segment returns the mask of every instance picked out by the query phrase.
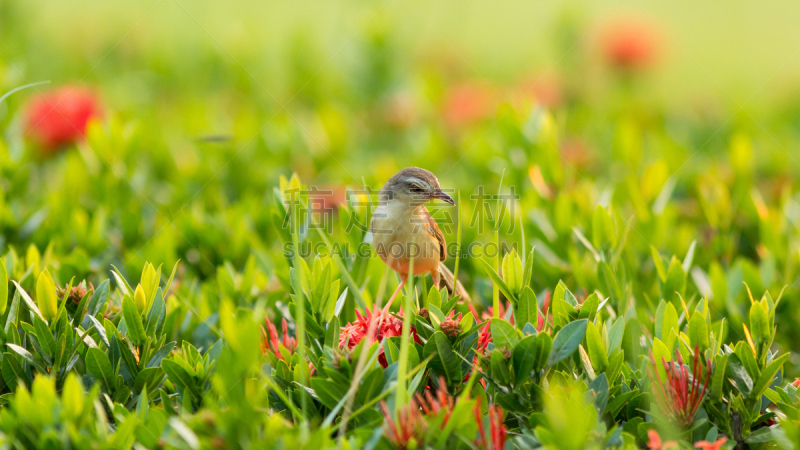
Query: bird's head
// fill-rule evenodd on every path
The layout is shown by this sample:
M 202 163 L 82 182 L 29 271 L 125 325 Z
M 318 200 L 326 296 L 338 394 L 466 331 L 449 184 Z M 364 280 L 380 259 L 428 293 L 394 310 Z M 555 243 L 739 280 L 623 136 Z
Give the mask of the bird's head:
M 416 167 L 409 167 L 400 171 L 389 179 L 380 192 L 380 201 L 400 201 L 412 206 L 416 206 L 433 200 L 438 198 L 455 206 L 454 200 L 442 190 L 436 177 L 430 171 Z

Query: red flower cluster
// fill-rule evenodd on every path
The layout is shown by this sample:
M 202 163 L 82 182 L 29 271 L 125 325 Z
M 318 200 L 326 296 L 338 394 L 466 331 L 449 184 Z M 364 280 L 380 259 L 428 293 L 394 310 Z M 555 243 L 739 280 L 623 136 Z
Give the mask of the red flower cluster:
M 33 139 L 40 144 L 43 152 L 47 154 L 55 153 L 62 146 L 77 142 L 85 136 L 87 122 L 93 118 L 99 118 L 102 114 L 100 104 L 96 96 L 89 90 L 77 87 L 63 87 L 63 88 L 44 94 L 39 98 L 31 102 L 27 108 L 25 123 L 25 130 Z
M 610 65 L 623 70 L 639 69 L 650 65 L 655 61 L 657 54 L 657 37 L 653 31 L 653 26 L 636 20 L 630 20 L 616 23 L 608 29 L 603 38 L 603 55 Z
M 280 359 L 284 359 L 279 350 L 281 345 L 287 349 L 290 354 L 294 353 L 297 347 L 296 339 L 288 335 L 288 329 L 287 322 L 285 318 L 282 319 L 282 328 L 283 334 L 282 339 L 279 339 L 276 328 L 272 323 L 268 317 L 265 317 L 265 322 L 267 327 L 266 331 L 262 325 L 262 352 L 265 354 L 271 351 Z
M 88 290 L 85 283 L 82 283 L 71 287 L 69 291 L 67 291 L 68 285 L 63 286 L 65 287 L 56 286 L 56 293 L 57 297 L 62 298 L 66 295 L 68 295 L 68 299 L 74 304 L 80 304 L 81 300 L 88 294 L 86 293 L 94 294 L 94 287 L 90 281 L 88 284 Z
M 701 379 L 704 363 L 700 362 L 701 357 L 697 345 L 696 348 L 691 378 L 680 353 L 676 348 L 676 363 L 668 363 L 662 358 L 663 367 L 666 373 L 667 381 L 663 384 L 652 350 L 650 356 L 652 365 L 651 370 L 655 375 L 658 383 L 654 383 L 654 395 L 662 411 L 680 425 L 686 426 L 692 423 L 697 410 L 701 404 L 711 377 L 712 369 L 710 364 L 706 364 L 706 376 L 704 382 Z
M 453 398 L 446 392 L 444 377 L 439 377 L 439 388 L 435 396 L 427 389 L 424 397 L 418 392 L 408 405 L 404 406 L 398 413 L 395 421 L 385 402 L 380 402 L 385 418 L 386 438 L 398 449 L 414 448 L 422 441 L 427 430 L 428 418 L 436 417 L 444 411 L 444 418 L 439 429 L 444 429 L 452 413 L 454 402 Z
M 489 425 L 489 436 L 487 436 L 483 424 L 480 405 L 482 401 L 478 398 L 473 412 L 479 429 L 479 435 L 476 444 L 481 448 L 489 450 L 502 450 L 505 445 L 507 430 L 503 423 L 503 414 L 502 410 L 499 406 L 490 404 L 488 409 Z
M 356 310 L 357 320 L 342 327 L 339 338 L 339 348 L 344 348 L 351 349 L 358 345 L 364 337 L 370 335 L 370 339 L 380 342 L 386 337 L 392 337 L 401 336 L 402 332 L 402 320 L 392 315 L 388 310 L 389 305 L 382 310 L 375 306 L 374 313 L 367 310 L 364 316 Z M 388 364 L 382 346 L 379 351 L 379 362 L 383 368 L 387 368 Z M 421 343 L 416 333 L 416 329 L 412 326 L 410 330 L 410 334 L 417 343 Z M 403 315 L 402 309 L 398 315 L 401 318 Z

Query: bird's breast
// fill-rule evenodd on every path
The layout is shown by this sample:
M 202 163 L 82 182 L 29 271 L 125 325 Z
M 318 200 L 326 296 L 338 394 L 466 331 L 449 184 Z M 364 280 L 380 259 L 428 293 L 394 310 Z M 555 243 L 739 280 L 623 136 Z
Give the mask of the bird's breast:
M 414 273 L 419 274 L 438 270 L 439 256 L 439 244 L 435 237 L 428 233 L 427 218 L 416 209 L 403 205 L 405 208 L 395 207 L 391 205 L 381 205 L 374 211 L 371 226 L 373 241 L 376 251 L 383 261 L 395 270 L 401 273 L 408 273 L 411 258 L 414 258 Z

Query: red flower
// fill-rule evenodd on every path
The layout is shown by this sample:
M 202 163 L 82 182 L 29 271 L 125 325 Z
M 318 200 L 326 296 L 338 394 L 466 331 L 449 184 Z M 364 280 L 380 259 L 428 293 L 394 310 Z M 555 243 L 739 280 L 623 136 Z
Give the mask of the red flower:
M 485 321 L 485 325 L 479 334 L 474 356 L 473 361 L 473 365 L 478 371 L 482 371 L 478 361 L 479 356 L 483 356 L 488 347 L 488 345 L 492 340 L 490 329 L 490 320 Z M 468 372 L 463 381 L 465 382 L 470 379 L 471 374 Z M 479 380 L 481 384 L 484 388 L 486 388 L 485 380 L 481 379 Z
M 479 334 L 476 348 L 475 352 L 477 361 L 477 355 L 483 355 L 487 348 L 488 348 L 488 344 L 492 341 L 492 337 L 490 331 L 490 321 L 487 320 L 484 327 Z
M 493 312 L 494 314 L 494 307 L 490 306 L 482 313 L 481 318 L 484 320 L 489 320 L 494 317 Z M 501 301 L 499 305 L 498 318 L 505 318 L 507 310 L 506 303 Z M 513 325 L 515 324 L 513 313 L 509 318 L 509 323 Z
M 64 87 L 55 91 L 44 94 L 39 98 L 31 102 L 27 108 L 25 123 L 25 130 L 36 141 L 40 144 L 45 153 L 54 153 L 62 146 L 73 143 L 83 139 L 88 121 L 93 118 L 99 118 L 102 114 L 100 105 L 96 96 L 89 90 L 77 87 Z
M 702 402 L 710 379 L 712 370 L 710 364 L 706 364 L 706 375 L 704 383 L 701 379 L 703 369 L 699 349 L 696 345 L 694 361 L 691 379 L 680 352 L 676 349 L 676 359 L 677 363 L 667 362 L 662 358 L 662 362 L 667 378 L 666 383 L 662 382 L 658 367 L 652 352 L 649 353 L 652 365 L 651 370 L 657 379 L 657 383 L 654 383 L 654 396 L 662 411 L 680 425 L 686 426 L 692 423 L 697 410 Z M 703 385 L 701 390 L 701 381 Z
M 694 446 L 699 449 L 708 450 L 716 450 L 720 449 L 723 444 L 728 441 L 726 437 L 722 437 L 717 440 L 713 443 L 709 442 L 705 440 L 699 441 L 694 443 Z
M 800 388 L 800 378 L 796 378 L 790 385 L 794 386 L 796 388 Z
M 287 322 L 285 318 L 282 319 L 282 328 L 283 332 L 282 341 L 278 336 L 277 330 L 268 317 L 264 317 L 267 327 L 266 331 L 262 325 L 262 353 L 266 354 L 271 351 L 280 359 L 284 359 L 279 350 L 281 345 L 287 349 L 290 354 L 293 354 L 297 348 L 297 343 L 295 338 L 289 336 Z
M 454 87 L 450 90 L 445 101 L 445 105 L 444 118 L 448 125 L 453 127 L 457 127 L 482 120 L 491 117 L 495 110 L 495 101 L 492 89 L 479 84 L 465 83 Z
M 376 306 L 372 314 L 368 309 L 363 316 L 356 310 L 357 320 L 342 327 L 339 338 L 339 347 L 351 349 L 358 345 L 365 336 L 370 335 L 372 340 L 376 340 L 380 342 L 386 337 L 402 336 L 402 320 L 390 314 L 388 310 L 389 304 L 382 310 Z M 383 368 L 389 367 L 386 359 L 382 346 L 380 347 L 378 360 Z M 412 326 L 410 330 L 411 335 L 416 343 L 421 343 L 416 334 L 416 329 Z M 398 316 L 403 317 L 402 309 Z
M 619 22 L 608 28 L 603 39 L 603 55 L 609 64 L 619 69 L 627 70 L 640 69 L 649 66 L 655 61 L 657 54 L 657 38 L 653 31 L 653 25 L 634 20 Z
M 650 429 L 652 430 L 648 430 L 648 436 L 649 442 L 647 443 L 647 447 L 652 450 L 664 450 L 668 448 L 677 447 L 677 442 L 673 441 L 662 442 L 661 438 L 656 430 Z
M 444 412 L 444 417 L 439 429 L 444 429 L 452 413 L 454 400 L 446 391 L 444 377 L 439 377 L 439 387 L 435 396 L 428 388 L 424 397 L 418 393 L 411 400 L 409 404 L 404 406 L 398 413 L 395 421 L 384 400 L 380 403 L 385 419 L 385 431 L 387 439 L 398 449 L 403 449 L 415 447 L 423 441 L 428 425 L 428 419 L 435 417 Z
M 488 411 L 489 423 L 489 436 L 487 437 L 483 424 L 483 418 L 481 412 L 481 399 L 478 397 L 473 411 L 479 432 L 478 439 L 474 442 L 481 448 L 491 450 L 501 450 L 504 448 L 507 431 L 503 423 L 503 416 L 502 409 L 498 406 L 490 404 Z
M 321 189 L 314 187 L 308 192 L 308 203 L 310 208 L 314 213 L 321 214 L 339 213 L 339 206 L 347 206 L 347 197 L 346 188 L 342 186 L 326 186 Z M 322 216 L 326 218 L 331 216 Z

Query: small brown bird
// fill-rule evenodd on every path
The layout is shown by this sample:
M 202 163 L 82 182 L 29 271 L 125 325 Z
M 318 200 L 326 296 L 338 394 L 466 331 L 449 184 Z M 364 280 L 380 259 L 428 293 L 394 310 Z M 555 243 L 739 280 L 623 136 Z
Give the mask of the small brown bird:
M 456 282 L 452 273 L 443 263 L 446 258 L 446 242 L 443 234 L 424 204 L 438 198 L 455 206 L 455 201 L 442 190 L 437 179 L 430 171 L 416 167 L 409 167 L 400 171 L 389 179 L 379 192 L 379 205 L 374 212 L 371 224 L 374 245 L 379 256 L 385 263 L 399 274 L 401 282 L 386 305 L 390 305 L 407 281 L 412 257 L 414 275 L 431 274 L 434 285 L 439 286 L 442 280 L 450 291 L 469 301 L 469 297 L 461 284 Z

